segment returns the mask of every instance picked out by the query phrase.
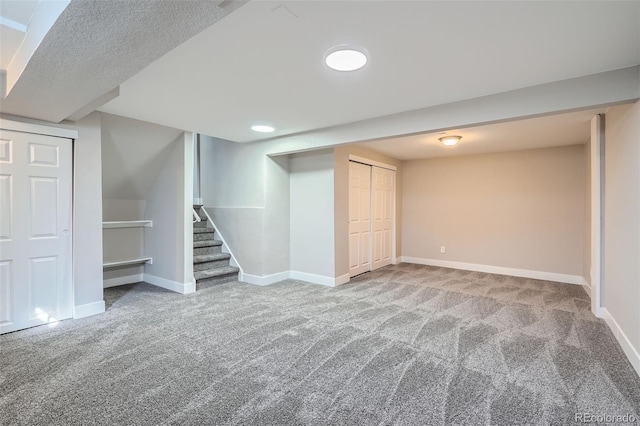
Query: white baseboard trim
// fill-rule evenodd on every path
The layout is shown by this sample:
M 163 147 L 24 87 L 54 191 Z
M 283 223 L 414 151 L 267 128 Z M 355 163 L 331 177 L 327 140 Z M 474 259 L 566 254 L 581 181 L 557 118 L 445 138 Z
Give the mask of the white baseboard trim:
M 265 286 L 279 282 L 290 278 L 290 274 L 288 270 L 283 272 L 265 276 L 259 276 L 242 273 L 239 278 L 240 281 L 251 284 L 261 286 Z
M 105 311 L 105 304 L 104 300 L 95 302 L 81 305 L 74 306 L 73 318 L 76 319 L 84 318 L 90 316 L 106 312 Z
M 407 256 L 402 256 L 402 262 L 441 267 L 481 272 L 543 280 L 565 283 L 569 284 L 582 285 L 583 278 L 580 276 L 546 272 L 494 266 L 433 259 L 411 257 Z
M 396 265 L 397 264 L 401 263 L 402 261 L 402 257 L 400 256 L 393 259 L 392 264 Z
M 143 281 L 157 286 L 163 288 L 182 294 L 187 294 L 195 292 L 195 285 L 193 281 L 185 283 L 170 280 L 145 273 Z
M 293 279 L 308 282 L 314 284 L 318 284 L 333 287 L 350 282 L 350 278 L 349 274 L 345 274 L 336 278 L 301 272 L 297 271 L 284 271 L 282 272 L 265 276 L 258 276 L 244 273 L 240 275 L 240 281 L 255 285 L 264 286 L 276 283 L 288 279 Z
M 602 310 L 603 316 L 602 316 L 616 338 L 630 362 L 638 374 L 640 376 L 640 356 L 639 352 L 632 344 L 620 327 L 617 322 L 605 308 L 599 308 Z
M 337 286 L 345 284 L 349 282 L 350 282 L 350 276 L 348 273 L 341 276 L 335 278 L 335 286 Z
M 290 278 L 292 279 L 304 281 L 311 283 L 323 285 L 332 287 L 336 286 L 336 278 L 307 273 L 296 271 L 290 271 Z
M 588 295 L 591 297 L 591 286 L 586 280 L 583 276 L 582 278 L 582 282 L 581 284 Z
M 135 283 L 143 281 L 143 273 L 138 273 L 140 274 L 136 274 L 120 277 L 111 278 L 103 280 L 103 288 L 107 288 L 122 285 Z

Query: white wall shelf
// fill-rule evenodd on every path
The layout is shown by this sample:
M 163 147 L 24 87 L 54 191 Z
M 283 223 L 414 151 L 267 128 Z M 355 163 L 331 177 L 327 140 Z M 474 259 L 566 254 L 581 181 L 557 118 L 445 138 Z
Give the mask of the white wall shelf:
M 107 262 L 103 263 L 103 269 L 107 269 L 114 268 L 129 266 L 139 265 L 147 263 L 152 263 L 152 257 L 144 257 L 141 258 L 126 260 Z
M 132 221 L 115 221 L 103 222 L 102 229 L 126 228 L 143 227 L 153 227 L 153 224 L 152 220 L 134 220 Z

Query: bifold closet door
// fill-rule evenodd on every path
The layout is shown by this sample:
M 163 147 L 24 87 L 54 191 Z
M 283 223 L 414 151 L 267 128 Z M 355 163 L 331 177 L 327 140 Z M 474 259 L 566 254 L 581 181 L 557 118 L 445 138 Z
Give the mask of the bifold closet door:
M 72 313 L 72 215 L 72 143 L 70 139 L 4 130 L 0 130 L 0 334 L 71 317 Z
M 371 270 L 371 248 L 370 244 L 371 240 L 371 166 L 366 165 L 350 161 L 349 166 L 349 269 L 351 277 Z
M 379 167 L 373 166 L 372 171 L 372 237 L 373 241 L 372 246 L 372 270 L 374 270 L 392 263 L 392 235 L 394 200 L 393 193 L 395 172 L 391 170 Z
M 350 161 L 349 178 L 349 262 L 350 277 L 388 265 L 392 263 L 393 212 L 394 208 L 394 187 L 395 171 L 379 167 L 367 165 Z

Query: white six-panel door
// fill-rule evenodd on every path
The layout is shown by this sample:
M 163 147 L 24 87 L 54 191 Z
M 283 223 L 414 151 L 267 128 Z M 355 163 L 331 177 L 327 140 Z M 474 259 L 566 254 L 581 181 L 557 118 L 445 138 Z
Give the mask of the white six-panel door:
M 72 317 L 72 282 L 71 278 L 72 256 L 71 216 L 72 200 L 72 141 L 68 139 L 4 130 L 0 130 L 0 334 Z
M 350 162 L 349 165 L 349 268 L 351 277 L 371 270 L 370 253 L 371 215 L 371 167 L 360 163 Z
M 372 166 L 372 237 L 373 241 L 372 248 L 372 270 L 374 270 L 392 263 L 392 235 L 394 200 L 393 198 L 394 180 L 395 171 L 374 166 Z

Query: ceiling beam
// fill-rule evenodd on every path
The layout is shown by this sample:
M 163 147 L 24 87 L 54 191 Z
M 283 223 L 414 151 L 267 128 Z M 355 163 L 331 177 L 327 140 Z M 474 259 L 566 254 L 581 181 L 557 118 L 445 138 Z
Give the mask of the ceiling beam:
M 271 139 L 270 144 L 269 155 L 281 155 L 352 143 L 386 139 L 401 136 L 408 136 L 520 119 L 630 102 L 640 98 L 640 65 L 566 80 L 525 88 L 406 112 L 308 132 Z M 265 141 L 251 143 L 265 144 Z

